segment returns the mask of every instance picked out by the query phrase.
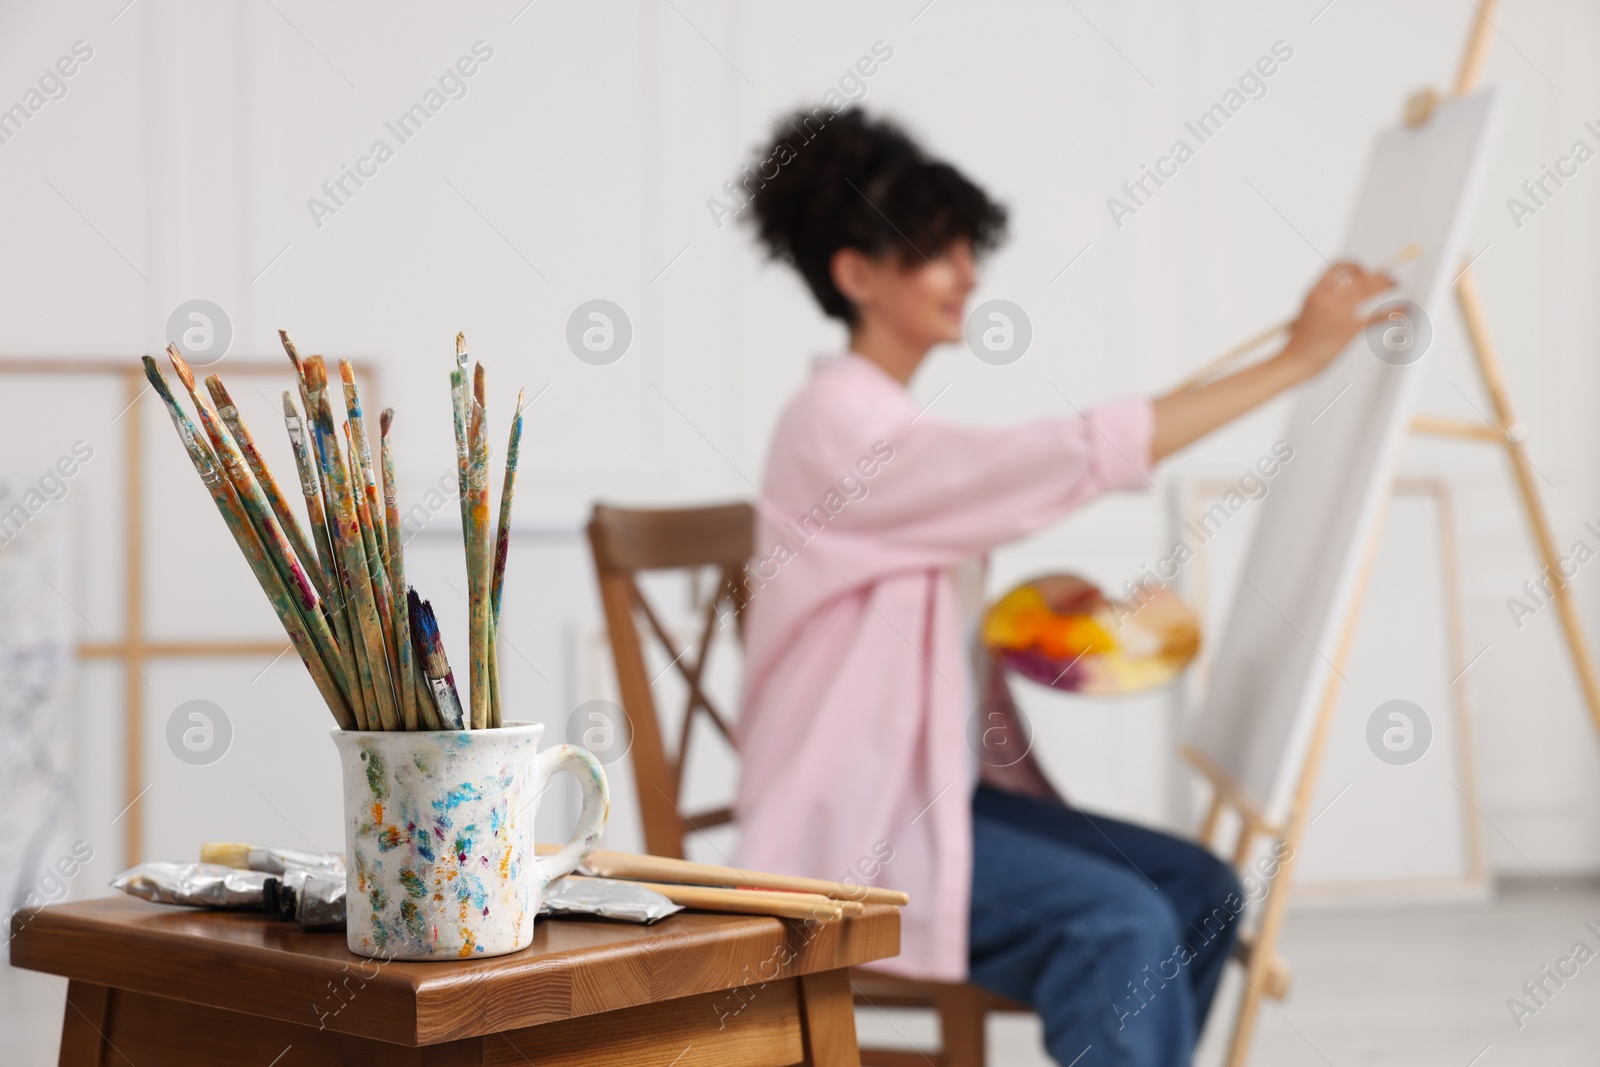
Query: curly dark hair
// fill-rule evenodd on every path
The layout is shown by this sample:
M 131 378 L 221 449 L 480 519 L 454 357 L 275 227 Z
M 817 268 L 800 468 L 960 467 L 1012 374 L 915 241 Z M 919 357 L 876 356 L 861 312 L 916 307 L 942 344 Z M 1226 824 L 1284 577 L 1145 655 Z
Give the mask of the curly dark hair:
M 892 252 L 909 264 L 944 252 L 956 239 L 967 238 L 979 254 L 996 248 L 1005 237 L 1007 210 L 951 165 L 929 157 L 898 125 L 852 108 L 834 115 L 820 107 L 781 119 L 757 162 L 746 168 L 745 188 L 755 185 L 750 204 L 760 240 L 772 257 L 792 264 L 801 275 L 826 314 L 853 326 L 857 309 L 833 283 L 829 264 L 840 248 L 852 248 L 872 256 Z

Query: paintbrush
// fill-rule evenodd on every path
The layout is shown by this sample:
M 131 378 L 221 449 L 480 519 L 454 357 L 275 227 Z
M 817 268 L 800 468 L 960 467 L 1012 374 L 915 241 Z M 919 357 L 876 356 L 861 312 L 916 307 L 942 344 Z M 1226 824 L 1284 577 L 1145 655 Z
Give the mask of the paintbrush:
M 490 599 L 488 618 L 483 635 L 485 659 L 486 695 L 485 727 L 498 726 L 498 670 L 495 628 L 490 580 L 493 558 L 493 544 L 488 541 L 487 516 L 489 501 L 487 493 L 488 458 L 486 450 L 484 456 L 484 473 L 485 481 L 484 512 L 481 518 L 474 513 L 473 549 L 486 554 L 473 569 L 484 584 L 484 595 Z M 486 374 L 484 365 L 479 361 L 473 365 L 471 398 L 468 402 L 470 410 L 484 413 L 484 435 L 486 448 L 487 432 L 486 399 Z M 471 472 L 471 464 L 477 461 L 477 448 L 472 439 L 469 419 L 469 476 Z M 475 627 L 471 633 L 479 633 Z
M 404 707 L 399 691 L 399 660 L 391 621 L 393 606 L 385 560 L 378 532 L 385 522 L 382 511 L 373 512 L 363 491 L 356 496 L 356 511 L 362 534 L 368 569 L 366 580 L 370 583 L 376 606 L 384 647 L 386 672 L 393 694 L 394 705 L 398 715 Z M 364 463 L 355 441 L 351 424 L 348 420 L 343 426 L 347 450 L 351 460 L 351 481 L 353 486 L 360 486 L 367 475 Z
M 456 339 L 456 366 L 450 373 L 451 394 L 456 448 L 459 501 L 464 533 L 469 522 L 468 473 L 469 461 L 467 431 L 468 415 L 465 368 L 467 359 L 464 333 L 458 332 Z
M 488 677 L 488 709 L 485 714 L 485 726 L 499 726 L 499 657 L 494 647 L 498 641 L 494 635 L 494 626 L 498 620 L 494 615 L 494 591 L 492 577 L 494 565 L 494 544 L 484 540 L 488 535 L 488 453 L 485 446 L 488 441 L 488 397 L 482 363 L 473 363 L 472 368 L 472 411 L 483 411 L 485 450 L 483 454 L 483 473 L 485 492 L 483 499 L 483 528 L 474 532 L 478 551 L 486 553 L 477 570 L 485 584 L 485 594 L 490 600 L 490 617 L 483 633 L 483 652 L 488 660 L 483 671 Z M 472 459 L 477 459 L 477 450 L 473 448 Z
M 381 672 L 384 659 L 380 638 L 375 646 L 370 640 L 367 604 L 372 603 L 372 614 L 377 613 L 366 571 L 366 553 L 354 502 L 348 504 L 350 523 L 345 522 L 347 499 L 334 484 L 334 477 L 327 473 L 330 464 L 335 471 L 345 470 L 342 456 L 337 449 L 337 441 L 331 431 L 326 435 L 332 450 L 323 446 L 322 422 L 325 415 L 331 426 L 332 412 L 325 394 L 319 404 L 316 428 L 319 456 L 324 472 L 323 485 L 334 500 L 333 529 L 341 531 L 334 540 L 341 562 L 340 570 L 347 619 L 357 660 L 369 730 L 386 729 L 375 682 L 375 672 Z M 351 479 L 347 473 L 346 490 Z
M 842 920 L 848 911 L 852 915 L 864 912 L 864 906 L 845 903 L 818 895 L 792 892 L 765 892 L 754 890 L 618 880 L 654 891 L 683 907 L 722 913 L 757 915 L 818 922 L 833 922 Z
M 330 540 L 334 550 L 343 598 L 341 605 L 346 614 L 365 712 L 363 729 L 376 730 L 384 728 L 372 675 L 375 666 L 368 662 L 366 632 L 363 626 L 362 598 L 357 595 L 358 584 L 371 589 L 365 577 L 365 550 L 357 518 L 354 531 L 345 528 L 341 518 L 340 497 L 331 472 L 338 471 L 348 485 L 349 476 L 332 430 L 332 409 L 326 393 L 326 369 L 322 356 L 312 356 L 305 364 L 307 392 L 313 407 L 306 417 L 322 478 L 320 482 L 325 502 Z M 329 428 L 325 446 L 322 426 L 325 418 Z
M 365 429 L 364 415 L 351 363 L 341 358 L 339 365 L 346 403 L 349 431 L 354 443 L 353 452 L 358 455 L 363 475 L 367 506 L 371 516 L 378 549 L 386 565 L 388 556 L 387 538 L 382 519 L 383 511 L 381 495 Z
M 479 361 L 473 367 L 472 407 L 474 411 L 484 412 L 484 428 L 485 452 L 483 457 L 485 482 L 484 511 L 481 520 L 475 513 L 474 521 L 481 524 L 474 532 L 476 550 L 484 554 L 476 570 L 484 587 L 484 595 L 490 599 L 488 618 L 483 631 L 486 685 L 486 699 L 485 726 L 490 727 L 498 726 L 498 670 L 495 629 L 496 621 L 493 613 L 491 579 L 494 546 L 488 541 L 487 514 L 489 500 L 487 492 L 488 458 L 486 447 L 487 435 L 486 396 L 486 372 L 483 364 Z M 476 462 L 477 452 L 469 439 L 470 462 Z
M 473 398 L 469 435 L 470 464 L 468 481 L 470 512 L 466 530 L 466 557 L 469 575 L 469 644 L 470 662 L 469 685 L 472 729 L 486 729 L 490 724 L 489 679 L 490 609 L 490 563 L 487 537 L 488 523 L 488 456 L 485 409 Z
M 285 423 L 295 460 L 303 497 L 310 520 L 323 575 L 328 587 L 324 600 L 338 642 L 342 651 L 347 677 L 354 679 L 356 675 L 346 611 L 344 607 L 344 592 L 327 525 L 317 463 L 312 454 L 312 447 L 305 423 L 295 408 L 290 392 L 285 390 L 282 395 Z M 354 706 L 360 704 L 360 685 L 352 685 L 349 695 Z M 358 718 L 364 718 L 363 709 L 356 707 Z
M 508 442 L 498 522 L 493 548 L 493 561 L 490 598 L 491 617 L 490 621 L 491 637 L 490 647 L 491 725 L 499 728 L 503 721 L 497 652 L 498 638 L 498 625 L 506 562 L 508 557 L 510 525 L 525 406 L 525 390 L 519 390 Z
M 383 471 L 384 495 L 384 513 L 388 547 L 388 585 L 392 597 L 408 587 L 405 583 L 397 488 L 390 439 L 390 430 L 394 417 L 393 408 L 387 408 L 380 414 L 380 454 Z M 398 676 L 397 681 L 403 722 L 407 730 L 414 730 L 425 724 L 437 730 L 436 722 L 427 722 L 426 707 L 419 709 L 414 654 L 410 637 L 409 610 L 394 610 L 390 612 Z
M 326 370 L 319 356 L 306 362 L 308 391 L 321 399 L 315 422 L 315 436 L 323 477 L 334 499 L 335 515 L 330 529 L 335 531 L 352 617 L 352 636 L 358 655 L 363 693 L 369 712 L 369 728 L 373 727 L 371 709 L 376 708 L 378 721 L 383 729 L 399 729 L 400 722 L 388 674 L 382 624 L 379 618 L 366 553 L 365 541 L 355 506 L 355 498 L 340 453 L 331 408 L 326 395 Z
M 830 898 L 874 904 L 907 905 L 911 899 L 906 893 L 896 890 L 729 867 L 713 866 L 672 858 L 596 849 L 584 863 L 584 869 L 594 875 L 611 878 L 694 885 L 739 887 L 762 890 L 819 894 Z M 545 845 L 537 847 L 542 854 Z
M 319 552 L 324 552 L 323 566 L 330 579 L 330 584 L 338 589 L 337 571 L 338 565 L 331 549 L 331 540 L 324 525 L 319 526 L 319 516 L 326 516 L 332 508 L 317 472 L 318 465 L 309 427 L 316 410 L 313 397 L 308 390 L 305 367 L 295 345 L 285 330 L 278 329 L 279 339 L 293 368 L 304 417 L 303 425 L 310 463 L 311 483 L 317 487 L 319 502 L 312 516 L 313 531 Z M 287 417 L 292 407 L 285 393 L 285 412 Z M 307 501 L 308 511 L 312 511 L 309 495 Z M 291 427 L 291 442 L 295 430 Z M 306 479 L 302 473 L 303 486 Z M 297 450 L 297 464 L 300 457 Z
M 152 357 L 144 356 L 143 363 L 146 376 L 160 396 L 192 462 L 299 655 L 310 673 L 319 692 L 342 729 L 355 729 L 358 722 L 311 636 L 292 594 L 267 556 L 267 550 L 240 504 L 230 481 L 217 467 L 213 455 L 200 438 L 198 430 L 180 408 L 164 376 Z
M 297 383 L 303 406 L 308 413 L 312 410 L 311 401 L 307 391 L 305 371 L 296 347 L 285 330 L 279 329 L 278 334 L 282 345 L 294 369 Z
M 320 461 L 317 450 L 314 425 L 325 392 L 326 376 L 325 364 L 321 356 L 310 357 L 321 369 L 319 380 L 322 384 L 315 387 L 307 367 L 309 361 L 302 361 L 286 333 L 280 330 L 280 335 L 297 375 L 302 399 L 306 431 L 314 467 L 320 470 Z M 322 497 L 322 508 L 327 522 L 332 522 L 335 512 L 331 490 L 326 477 L 318 477 L 318 484 Z M 337 571 L 340 567 L 338 553 L 334 550 L 331 570 Z M 330 534 L 329 545 L 331 550 L 335 539 Z M 347 601 L 350 594 L 346 589 L 344 595 Z
M 1204 382 L 1225 367 L 1269 341 L 1293 328 L 1298 317 L 1291 317 L 1268 328 L 1249 338 L 1206 363 L 1174 387 L 1173 392 L 1186 390 Z M 1376 268 L 1380 272 L 1387 272 L 1414 260 L 1421 256 L 1423 250 L 1419 244 L 1413 243 L 1402 248 Z
M 284 390 L 283 397 L 286 424 L 300 473 L 302 489 L 320 551 L 326 559 L 325 571 L 335 594 L 327 602 L 335 633 L 343 651 L 346 671 L 351 682 L 349 695 L 359 730 L 377 729 L 379 719 L 370 688 L 363 683 L 364 657 L 351 603 L 351 594 L 339 553 L 336 521 L 331 511 L 325 511 L 326 481 L 320 475 L 321 466 L 314 440 L 315 430 L 310 418 L 310 408 L 304 420 L 295 411 L 290 393 Z M 306 392 L 302 381 L 302 395 Z
M 382 513 L 372 514 L 365 493 L 359 490 L 365 476 L 365 470 L 353 438 L 351 425 L 347 420 L 343 425 L 347 454 L 350 460 L 352 490 L 356 492 L 355 503 L 358 522 L 361 530 L 367 567 L 365 578 L 373 593 L 384 652 L 384 670 L 381 675 L 387 678 L 397 716 L 401 713 L 402 704 L 397 690 L 398 662 L 392 626 L 389 621 L 392 617 L 392 603 L 389 593 L 386 566 L 376 531 L 383 521 Z M 374 673 L 374 686 L 380 685 L 380 675 Z
M 296 347 L 285 330 L 279 328 L 278 336 L 294 371 L 295 381 L 307 430 L 308 442 L 310 437 L 309 426 L 314 418 L 315 406 L 314 399 L 308 391 L 305 367 Z M 331 559 L 324 564 L 331 577 L 338 565 Z M 331 511 L 326 494 L 322 494 L 322 509 L 324 513 Z M 317 466 L 313 444 L 309 450 L 313 458 L 311 466 L 314 472 Z M 319 541 L 319 548 L 326 547 Z M 321 492 L 320 479 L 318 479 L 320 493 Z
M 286 389 L 282 395 L 284 419 L 301 484 L 302 494 L 311 523 L 313 536 L 321 568 L 330 581 L 330 586 L 336 586 L 332 579 L 337 571 L 326 526 L 326 515 L 318 470 L 305 420 L 295 407 L 292 394 Z
M 229 392 L 218 376 L 212 374 L 204 381 L 220 416 L 242 453 L 246 462 L 262 489 L 271 509 L 294 551 L 321 598 L 327 600 L 333 597 L 331 586 L 322 571 L 316 551 L 267 465 Z
M 255 846 L 243 843 L 209 842 L 201 844 L 199 859 L 200 863 L 220 865 L 245 870 L 251 870 L 280 875 L 293 868 L 311 871 L 326 871 L 342 874 L 345 868 L 342 855 L 335 853 L 306 852 L 295 850 Z
M 408 610 L 417 662 L 427 680 L 443 728 L 449 730 L 469 729 L 469 724 L 465 720 L 461 703 L 431 604 L 421 599 L 413 587 L 408 590 Z
M 499 517 L 495 542 L 492 581 L 492 606 L 494 618 L 498 622 L 509 543 L 510 524 L 516 477 L 519 464 L 520 444 L 524 424 L 525 394 L 525 390 L 519 392 L 510 431 L 506 456 Z

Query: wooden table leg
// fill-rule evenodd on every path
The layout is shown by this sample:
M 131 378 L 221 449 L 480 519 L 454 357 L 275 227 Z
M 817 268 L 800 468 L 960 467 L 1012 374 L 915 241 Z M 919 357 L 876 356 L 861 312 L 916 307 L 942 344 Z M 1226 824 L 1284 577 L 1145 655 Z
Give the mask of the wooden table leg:
M 73 980 L 69 982 L 64 1015 L 64 1019 L 58 1062 L 59 1067 L 102 1067 L 104 1047 L 103 1032 L 107 1024 L 111 990 L 105 987 Z
M 805 1051 L 804 1067 L 860 1067 L 861 1063 L 856 1033 L 853 999 L 846 970 L 836 970 L 805 975 L 799 979 L 801 995 L 800 1009 Z

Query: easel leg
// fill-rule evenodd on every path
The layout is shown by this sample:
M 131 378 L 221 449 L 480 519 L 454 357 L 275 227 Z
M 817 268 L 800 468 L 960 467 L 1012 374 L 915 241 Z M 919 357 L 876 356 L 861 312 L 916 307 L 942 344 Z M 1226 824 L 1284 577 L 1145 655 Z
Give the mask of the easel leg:
M 1470 341 L 1493 409 L 1496 426 L 1505 439 L 1505 448 L 1539 554 L 1552 585 L 1552 595 L 1588 709 L 1596 729 L 1600 731 L 1600 677 L 1590 656 L 1578 611 L 1560 571 L 1559 552 L 1542 502 L 1531 463 L 1515 441 L 1517 422 L 1499 357 L 1489 333 L 1487 318 L 1474 276 L 1469 265 L 1457 280 L 1457 291 Z
M 1386 522 L 1387 496 L 1382 511 L 1375 519 L 1353 590 L 1314 731 L 1303 766 L 1283 841 L 1285 846 L 1253 939 L 1244 989 L 1227 1060 L 1228 1067 L 1245 1067 L 1262 993 L 1270 987 L 1269 976 L 1276 958 L 1276 943 L 1285 917 L 1293 871 L 1301 848 L 1323 756 L 1327 746 L 1357 626 Z M 1248 855 L 1248 829 L 1242 831 L 1238 853 Z
M 1277 958 L 1278 936 L 1283 930 L 1283 921 L 1290 905 L 1290 886 L 1302 836 L 1306 827 L 1305 806 L 1297 801 L 1288 831 L 1283 839 L 1287 847 L 1278 863 L 1277 877 L 1273 878 L 1250 949 L 1250 965 L 1245 970 L 1245 991 L 1238 1005 L 1238 1016 L 1234 1023 L 1234 1039 L 1227 1050 L 1227 1067 L 1244 1067 L 1250 1056 L 1250 1041 L 1256 1031 L 1256 1016 L 1261 1010 L 1261 997 L 1269 997 L 1279 985 L 1271 971 Z M 1336 686 L 1330 686 L 1328 704 L 1323 705 L 1323 721 L 1317 725 L 1317 750 L 1306 762 L 1306 770 L 1301 778 L 1301 793 L 1309 793 L 1307 782 L 1314 784 L 1326 734 L 1324 726 L 1334 717 L 1327 710 L 1335 704 Z

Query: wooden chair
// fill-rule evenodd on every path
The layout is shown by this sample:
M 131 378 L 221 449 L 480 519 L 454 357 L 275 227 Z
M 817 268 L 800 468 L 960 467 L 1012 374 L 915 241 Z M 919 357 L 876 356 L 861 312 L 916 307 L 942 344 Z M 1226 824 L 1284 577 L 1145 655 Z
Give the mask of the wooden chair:
M 647 851 L 655 855 L 683 858 L 686 835 L 732 822 L 730 807 L 690 814 L 683 810 L 682 776 L 695 717 L 703 714 L 732 745 L 730 722 L 713 704 L 702 687 L 711 638 L 729 609 L 742 628 L 745 563 L 753 554 L 755 512 L 749 504 L 735 503 L 687 509 L 637 510 L 596 505 L 588 530 L 622 705 L 632 732 L 631 753 Z M 941 1051 L 861 1049 L 863 1067 L 985 1067 L 984 1022 L 990 1011 L 1029 1011 L 1025 1006 L 966 984 L 914 981 L 856 970 L 850 977 L 858 1005 L 934 1010 L 940 1020 Z M 705 606 L 698 645 L 681 651 L 635 579 L 644 571 L 717 569 L 716 584 Z M 663 647 L 689 693 L 675 751 L 667 752 L 644 650 L 652 637 Z

